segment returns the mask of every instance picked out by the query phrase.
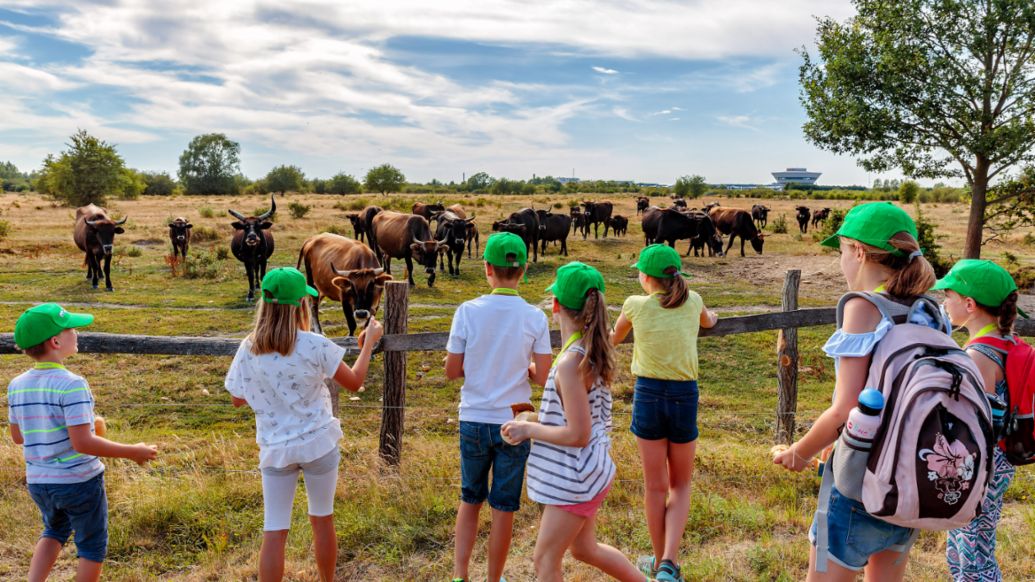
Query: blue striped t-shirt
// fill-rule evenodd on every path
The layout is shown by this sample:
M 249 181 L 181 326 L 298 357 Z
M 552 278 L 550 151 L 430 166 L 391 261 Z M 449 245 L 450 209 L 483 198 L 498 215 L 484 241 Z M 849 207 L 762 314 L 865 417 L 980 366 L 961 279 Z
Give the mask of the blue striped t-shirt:
M 87 481 L 104 471 L 104 465 L 96 456 L 78 454 L 72 446 L 67 427 L 88 424 L 93 433 L 94 416 L 93 412 L 94 400 L 86 380 L 58 364 L 41 363 L 13 379 L 8 387 L 9 422 L 18 426 L 24 438 L 23 450 L 26 463 L 27 484 L 75 483 Z

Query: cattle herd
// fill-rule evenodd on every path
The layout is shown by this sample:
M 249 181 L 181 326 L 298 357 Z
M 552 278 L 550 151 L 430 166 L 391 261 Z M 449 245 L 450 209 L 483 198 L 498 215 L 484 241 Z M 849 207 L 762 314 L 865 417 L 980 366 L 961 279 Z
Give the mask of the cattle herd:
M 469 259 L 480 250 L 480 234 L 473 220 L 460 205 L 415 202 L 410 213 L 396 212 L 372 205 L 347 216 L 354 229 L 354 240 L 327 232 L 306 239 L 300 250 L 296 267 L 304 268 L 308 282 L 319 291 L 316 306 L 325 298 L 341 303 L 350 334 L 378 308 L 385 282 L 391 279 L 391 259 L 404 260 L 409 285 L 414 285 L 413 272 L 414 262 L 424 268 L 429 286 L 435 285 L 436 269 L 458 276 L 464 249 Z M 741 257 L 748 242 L 759 255 L 763 250 L 769 207 L 755 204 L 749 211 L 709 204 L 700 209 L 689 207 L 685 199 L 674 195 L 670 207 L 653 206 L 647 197 L 636 198 L 636 213 L 640 216 L 645 245 L 663 243 L 675 247 L 678 240 L 688 240 L 687 256 L 725 256 L 739 237 Z M 568 236 L 581 234 L 584 241 L 592 228 L 594 238 L 607 237 L 610 230 L 614 236 L 626 236 L 630 219 L 613 213 L 614 203 L 607 201 L 585 201 L 571 207 L 568 214 L 525 207 L 491 224 L 494 232 L 511 232 L 523 238 L 533 262 L 547 253 L 548 243 L 559 244 L 558 254 L 568 256 Z M 248 300 L 253 301 L 275 247 L 271 219 L 276 211 L 276 201 L 271 197 L 269 211 L 250 217 L 231 209 L 233 233 L 230 244 L 231 253 L 244 265 L 248 283 Z M 92 204 L 77 209 L 73 238 L 79 249 L 84 252 L 88 278 L 96 289 L 103 269 L 106 289 L 111 292 L 110 265 L 115 234 L 121 234 L 127 217 L 114 222 L 104 209 Z M 167 223 L 174 257 L 186 259 L 193 225 L 181 217 Z M 798 205 L 796 215 L 802 234 L 828 217 L 830 208 L 814 210 Z M 320 331 L 317 308 L 312 323 Z

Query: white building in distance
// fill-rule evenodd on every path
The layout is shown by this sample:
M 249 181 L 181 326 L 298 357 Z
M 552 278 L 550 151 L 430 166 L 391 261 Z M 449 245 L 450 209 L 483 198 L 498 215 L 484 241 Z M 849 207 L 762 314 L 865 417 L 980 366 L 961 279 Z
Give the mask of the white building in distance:
M 808 172 L 806 168 L 788 168 L 784 172 L 771 172 L 778 185 L 797 184 L 814 185 L 822 172 Z

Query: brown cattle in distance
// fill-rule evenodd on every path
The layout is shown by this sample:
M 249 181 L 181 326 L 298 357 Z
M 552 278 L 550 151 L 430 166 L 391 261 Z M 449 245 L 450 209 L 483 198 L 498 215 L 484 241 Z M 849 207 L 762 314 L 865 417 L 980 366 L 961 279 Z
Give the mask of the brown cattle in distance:
M 441 202 L 433 203 L 429 203 L 415 202 L 412 207 L 412 213 L 423 217 L 429 221 L 438 213 L 444 212 L 445 208 Z
M 357 318 L 364 320 L 371 316 L 376 315 L 385 283 L 392 278 L 380 265 L 373 251 L 361 242 L 330 233 L 322 233 L 307 239 L 301 247 L 296 268 L 301 269 L 304 264 L 307 282 L 319 292 L 312 310 L 313 331 L 323 333 L 319 318 L 319 307 L 322 300 L 327 299 L 340 302 L 349 331 L 350 336 L 354 335 L 357 327 Z
M 182 217 L 178 217 L 168 224 L 170 231 L 169 235 L 172 246 L 174 258 L 182 255 L 182 259 L 186 259 L 190 241 L 192 229 L 192 224 Z
M 715 207 L 708 213 L 718 231 L 729 237 L 725 251 L 727 256 L 736 236 L 741 238 L 741 257 L 745 256 L 744 251 L 744 241 L 750 241 L 753 248 L 758 254 L 762 254 L 764 239 L 764 235 L 760 233 L 755 225 L 751 216 L 747 211 L 738 209 Z
M 813 228 L 817 228 L 819 224 L 828 218 L 832 208 L 825 207 L 825 208 L 818 210 L 814 211 L 811 222 Z
M 127 221 L 128 216 L 116 222 L 110 219 L 106 210 L 93 204 L 89 205 L 77 208 L 73 234 L 73 239 L 77 247 L 85 253 L 85 263 L 87 267 L 86 279 L 90 279 L 95 290 L 98 286 L 103 263 L 103 272 L 107 291 L 114 291 L 110 278 L 110 266 L 112 255 L 114 236 L 125 232 L 121 225 Z
M 435 279 L 435 272 L 438 255 L 447 251 L 446 241 L 434 241 L 428 221 L 421 216 L 413 214 L 406 214 L 390 211 L 382 211 L 375 216 L 372 222 L 371 240 L 386 272 L 391 273 L 390 262 L 392 258 L 400 258 L 406 262 L 408 282 L 411 286 L 415 285 L 413 278 L 413 260 L 425 267 L 425 272 L 429 275 L 428 282 L 429 287 L 433 286 Z
M 650 199 L 647 197 L 641 197 L 636 197 L 636 214 L 638 215 L 647 209 L 650 205 Z

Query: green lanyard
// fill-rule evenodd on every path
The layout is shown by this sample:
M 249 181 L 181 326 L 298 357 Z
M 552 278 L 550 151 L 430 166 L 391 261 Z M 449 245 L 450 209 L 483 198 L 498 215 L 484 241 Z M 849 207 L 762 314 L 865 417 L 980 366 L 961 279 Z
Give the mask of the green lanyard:
M 33 368 L 39 370 L 56 369 L 65 369 L 65 367 L 61 364 L 53 362 L 37 362 Z
M 988 335 L 997 330 L 998 326 L 994 322 L 985 326 L 977 333 L 973 339 L 968 341 L 967 344 L 968 346 L 975 340 L 986 335 Z
M 570 336 L 563 346 L 561 350 L 558 354 L 553 360 L 552 367 L 556 366 L 557 362 L 560 358 L 568 349 L 572 344 L 582 338 L 582 332 L 576 332 Z
M 882 293 L 886 292 L 885 284 L 882 284 L 875 288 L 873 292 L 876 293 Z
M 520 296 L 516 289 L 506 288 L 494 288 L 491 292 L 492 295 Z

